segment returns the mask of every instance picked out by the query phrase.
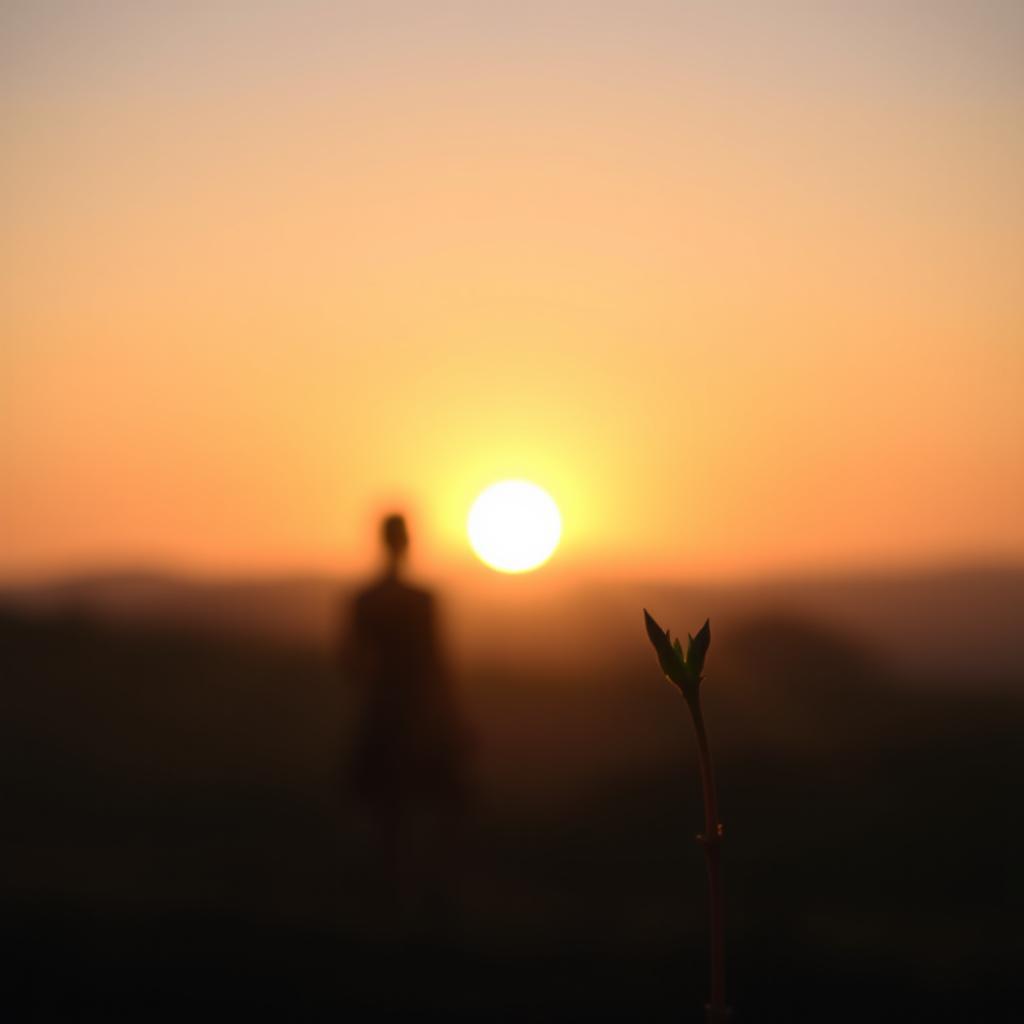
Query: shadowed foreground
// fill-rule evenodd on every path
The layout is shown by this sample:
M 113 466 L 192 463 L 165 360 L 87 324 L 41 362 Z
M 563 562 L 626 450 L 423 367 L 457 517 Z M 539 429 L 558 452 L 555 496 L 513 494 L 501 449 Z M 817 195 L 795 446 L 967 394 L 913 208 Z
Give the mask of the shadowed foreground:
M 457 915 L 408 921 L 383 919 L 369 885 L 374 845 L 357 808 L 345 801 L 338 771 L 351 745 L 351 700 L 321 652 L 147 626 L 117 627 L 81 618 L 4 613 L 0 623 L 5 684 L 2 726 L 3 988 L 19 1019 L 115 1014 L 140 1019 L 203 1017 L 239 1009 L 372 1021 L 396 1016 L 483 1019 L 699 1020 L 706 978 L 700 799 L 686 719 L 652 662 L 612 665 L 600 679 L 522 678 L 496 667 L 483 679 L 464 680 L 481 743 L 479 790 Z M 1016 801 L 1024 771 L 1024 705 L 1011 697 L 968 695 L 948 684 L 929 693 L 886 676 L 855 643 L 800 622 L 760 620 L 733 631 L 707 684 L 709 722 L 718 745 L 730 904 L 730 987 L 742 1021 L 978 1020 L 1019 1006 L 1022 827 Z M 755 659 L 773 688 L 771 702 L 737 683 Z

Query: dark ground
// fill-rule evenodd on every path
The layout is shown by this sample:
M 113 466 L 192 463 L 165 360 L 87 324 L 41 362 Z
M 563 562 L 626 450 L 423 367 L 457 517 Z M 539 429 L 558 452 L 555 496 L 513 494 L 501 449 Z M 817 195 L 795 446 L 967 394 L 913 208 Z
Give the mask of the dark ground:
M 6 1019 L 196 1019 L 265 1010 L 289 1019 L 397 1019 L 699 1021 L 706 984 L 703 862 L 696 842 L 701 807 L 688 720 L 647 650 L 586 680 L 523 678 L 501 664 L 463 684 L 479 740 L 478 797 L 468 832 L 459 919 L 422 921 L 413 930 L 388 928 L 373 901 L 368 834 L 340 781 L 352 730 L 352 703 L 326 655 L 309 648 L 144 624 L 114 625 L 83 614 L 0 614 L 2 667 L 2 998 Z M 1022 1001 L 1024 702 L 995 687 L 969 689 L 953 680 L 890 678 L 856 643 L 805 622 L 765 617 L 736 625 L 709 655 L 708 716 L 721 763 L 731 994 L 739 1022 L 1016 1020 Z M 737 682 L 756 671 L 767 683 L 755 692 Z

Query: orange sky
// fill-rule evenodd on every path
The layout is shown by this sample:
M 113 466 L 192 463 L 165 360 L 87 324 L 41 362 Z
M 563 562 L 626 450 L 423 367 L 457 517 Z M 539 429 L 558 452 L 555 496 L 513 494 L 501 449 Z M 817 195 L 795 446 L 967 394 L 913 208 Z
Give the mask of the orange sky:
M 680 577 L 1024 555 L 1024 16 L 1014 4 L 801 5 L 557 4 L 5 4 L 0 12 L 0 191 L 4 228 L 0 249 L 1 577 L 109 565 L 161 565 L 214 573 L 363 568 L 376 511 L 395 502 L 412 509 L 426 569 L 465 562 L 464 516 L 476 491 L 502 476 L 526 476 L 548 488 L 564 511 L 564 545 L 552 567 Z

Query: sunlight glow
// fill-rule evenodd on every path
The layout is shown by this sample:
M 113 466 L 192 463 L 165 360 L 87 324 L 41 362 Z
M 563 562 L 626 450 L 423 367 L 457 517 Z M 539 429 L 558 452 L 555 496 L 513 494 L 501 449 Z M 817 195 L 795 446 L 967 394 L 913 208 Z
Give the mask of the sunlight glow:
M 537 485 L 525 480 L 508 480 L 491 485 L 478 496 L 469 512 L 467 530 L 471 546 L 481 561 L 493 569 L 507 573 L 521 573 L 537 568 L 549 558 L 559 543 L 562 525 L 558 507 L 549 494 Z

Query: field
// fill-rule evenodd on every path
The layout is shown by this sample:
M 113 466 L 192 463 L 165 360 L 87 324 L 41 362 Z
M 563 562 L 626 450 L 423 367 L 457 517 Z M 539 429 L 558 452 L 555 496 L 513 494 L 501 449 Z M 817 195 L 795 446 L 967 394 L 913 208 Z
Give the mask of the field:
M 461 698 L 475 737 L 474 795 L 461 848 L 457 895 L 444 913 L 397 920 L 379 903 L 369 831 L 345 786 L 357 707 L 326 641 L 337 595 L 332 585 L 304 585 L 171 597 L 167 581 L 144 583 L 160 600 L 140 601 L 136 595 L 119 610 L 99 584 L 6 595 L 0 625 L 3 664 L 2 787 L 3 997 L 18 1019 L 90 1016 L 176 1020 L 266 1009 L 294 1017 L 699 1021 L 706 985 L 704 876 L 696 833 L 702 811 L 689 726 L 679 696 L 660 678 L 631 593 L 594 593 L 529 631 L 527 607 L 487 632 L 455 614 L 451 642 Z M 1024 995 L 1021 976 L 1024 840 L 1018 797 L 1024 774 L 1024 679 L 1013 643 L 1024 576 L 1007 572 L 909 582 L 828 584 L 831 603 L 809 591 L 653 592 L 664 623 L 684 630 L 708 604 L 717 630 L 708 661 L 707 715 L 721 766 L 731 997 L 740 1021 L 1007 1020 Z M 840 610 L 881 619 L 877 637 L 854 632 Z M 887 624 L 905 645 L 885 649 Z

